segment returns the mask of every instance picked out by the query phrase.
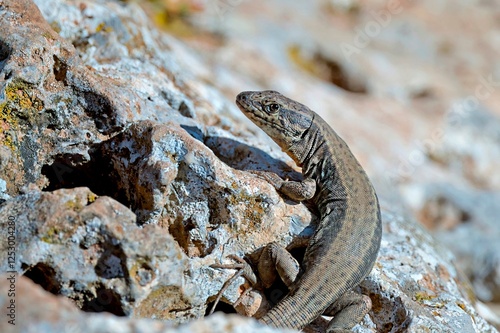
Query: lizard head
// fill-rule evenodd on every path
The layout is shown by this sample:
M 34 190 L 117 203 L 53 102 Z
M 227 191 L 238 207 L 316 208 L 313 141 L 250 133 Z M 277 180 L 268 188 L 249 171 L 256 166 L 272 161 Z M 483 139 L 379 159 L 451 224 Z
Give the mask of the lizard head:
M 294 145 L 303 141 L 304 137 L 313 123 L 314 113 L 307 107 L 282 95 L 278 92 L 269 90 L 267 91 L 250 91 L 242 92 L 236 96 L 236 104 L 245 115 L 253 122 L 268 134 L 285 152 L 288 152 Z

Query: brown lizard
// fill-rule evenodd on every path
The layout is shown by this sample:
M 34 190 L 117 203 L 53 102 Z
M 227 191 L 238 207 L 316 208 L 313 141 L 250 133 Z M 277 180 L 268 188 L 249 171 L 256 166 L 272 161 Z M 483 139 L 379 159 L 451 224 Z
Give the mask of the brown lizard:
M 300 182 L 284 180 L 272 172 L 258 172 L 259 176 L 271 183 L 277 190 L 294 200 L 301 201 L 311 199 L 318 209 L 320 218 L 316 231 L 309 241 L 301 267 L 285 249 L 276 243 L 269 244 L 262 252 L 257 268 L 260 279 L 264 287 L 269 287 L 278 274 L 289 289 L 289 293 L 259 320 L 270 326 L 301 329 L 322 314 L 334 317 L 328 325 L 327 332 L 349 332 L 371 308 L 371 299 L 352 290 L 369 274 L 376 260 L 381 240 L 381 218 L 377 196 L 366 174 L 346 144 L 321 117 L 307 107 L 274 91 L 242 92 L 236 97 L 236 103 L 242 112 L 273 139 L 302 169 L 304 180 Z

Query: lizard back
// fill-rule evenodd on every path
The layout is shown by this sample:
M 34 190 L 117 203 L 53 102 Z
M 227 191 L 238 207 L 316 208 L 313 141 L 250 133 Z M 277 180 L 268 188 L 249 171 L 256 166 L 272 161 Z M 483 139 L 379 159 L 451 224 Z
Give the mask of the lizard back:
M 312 179 L 316 182 L 316 191 L 312 200 L 317 206 L 320 213 L 320 222 L 306 249 L 302 265 L 303 273 L 293 284 L 288 294 L 266 314 L 260 320 L 271 326 L 301 329 L 315 319 L 345 293 L 358 285 L 369 274 L 375 262 L 380 246 L 382 232 L 380 210 L 377 196 L 365 172 L 346 144 L 322 118 L 305 106 L 274 91 L 244 92 L 239 94 L 236 100 L 238 106 L 250 119 L 267 133 L 302 169 L 304 177 Z

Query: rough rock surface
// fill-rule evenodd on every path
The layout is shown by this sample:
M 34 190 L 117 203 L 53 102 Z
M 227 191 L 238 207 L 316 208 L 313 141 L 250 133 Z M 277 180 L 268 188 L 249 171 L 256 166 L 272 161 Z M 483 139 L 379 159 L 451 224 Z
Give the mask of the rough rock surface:
M 362 292 L 370 295 L 373 303 L 373 309 L 369 316 L 378 332 L 496 332 L 484 319 L 478 317 L 477 312 L 472 305 L 476 302 L 473 291 L 467 279 L 453 263 L 455 258 L 420 226 L 392 212 L 385 212 L 383 216 L 384 226 L 384 234 L 381 251 L 375 268 L 372 273 L 361 285 Z
M 2 332 L 9 333 L 20 332 L 24 333 L 28 332 L 51 333 L 55 332 L 68 333 L 93 332 L 98 333 L 107 333 L 111 332 L 122 333 L 232 333 L 252 333 L 256 332 L 269 333 L 277 332 L 290 333 L 294 331 L 282 330 L 276 330 L 257 323 L 257 321 L 234 315 L 223 316 L 219 314 L 175 328 L 169 322 L 147 319 L 133 319 L 116 317 L 109 314 L 87 314 L 80 311 L 69 301 L 63 297 L 57 297 L 45 291 L 25 277 L 21 277 L 16 283 L 17 301 L 16 305 L 18 313 L 25 317 L 17 317 L 15 326 L 8 326 L 1 322 Z M 3 290 L 9 288 L 8 275 L 1 274 L 0 287 Z M 7 306 L 9 301 L 3 293 L 0 297 L 0 303 L 2 307 Z
M 141 228 L 137 226 L 135 216 L 130 210 L 109 197 L 98 197 L 86 188 L 60 189 L 53 192 L 29 192 L 3 203 L 0 215 L 4 221 L 15 216 L 16 233 L 16 260 L 13 266 L 7 267 L 7 253 L 6 244 L 2 242 L 2 271 L 12 270 L 20 273 L 38 283 L 45 289 L 55 294 L 60 294 L 70 298 L 83 310 L 91 312 L 107 311 L 119 316 L 135 314 L 139 316 L 149 314 L 152 301 L 157 303 L 158 309 L 156 316 L 166 319 L 188 316 L 200 317 L 203 313 L 205 305 L 193 303 L 194 291 L 184 287 L 182 278 L 187 264 L 185 256 L 171 235 L 164 229 L 151 225 Z M 178 313 L 186 304 L 190 304 L 189 312 Z
M 434 233 L 435 237 L 446 244 L 455 254 L 462 269 L 470 279 L 478 298 L 485 302 L 500 302 L 500 229 L 498 218 L 500 211 L 500 194 L 498 180 L 498 172 L 500 156 L 500 119 L 482 108 L 470 106 L 464 107 L 464 101 L 459 101 L 454 109 L 448 114 L 442 137 L 433 147 L 429 147 L 428 154 L 440 167 L 446 167 L 448 174 L 444 174 L 444 170 L 433 169 L 430 176 L 423 171 L 417 172 L 421 179 L 420 183 L 408 183 L 403 186 L 403 196 L 420 221 Z M 436 175 L 443 175 L 437 182 Z
M 14 216 L 16 228 L 15 260 L 10 268 L 7 238 L 0 239 L 2 272 L 12 270 L 25 277 L 17 277 L 19 317 L 26 329 L 52 331 L 66 327 L 84 328 L 88 332 L 144 330 L 144 325 L 155 325 L 158 332 L 170 330 L 169 326 L 202 317 L 218 291 L 235 271 L 210 268 L 211 263 L 228 262 L 228 254 L 248 255 L 273 240 L 296 249 L 310 236 L 316 219 L 304 205 L 281 198 L 269 184 L 244 171 L 253 169 L 272 170 L 285 177 L 299 178 L 292 162 L 261 131 L 257 130 L 211 82 L 224 89 L 230 97 L 247 87 L 280 86 L 285 93 L 306 99 L 307 93 L 299 92 L 297 82 L 313 88 L 313 80 L 296 70 L 261 66 L 232 68 L 209 69 L 208 61 L 177 39 L 154 29 L 139 7 L 110 1 L 79 1 L 41 0 L 34 3 L 28 0 L 0 1 L 0 190 L 2 227 Z M 408 218 L 384 210 L 384 244 L 375 270 L 360 288 L 371 297 L 375 307 L 356 330 L 360 332 L 418 332 L 429 328 L 437 332 L 496 332 L 476 313 L 473 293 L 453 264 L 453 258 Z M 374 175 L 380 172 L 383 157 L 373 154 L 374 147 L 384 141 L 375 133 L 362 104 L 325 83 L 315 86 L 321 98 L 313 99 L 311 106 L 327 115 L 332 110 L 346 110 L 331 123 L 345 129 L 357 128 L 363 135 L 341 131 L 359 154 Z M 172 332 L 226 328 L 228 332 L 283 331 L 257 327 L 254 321 L 222 316 L 182 326 Z M 247 46 L 235 41 L 223 61 L 255 58 Z M 233 304 L 249 284 L 239 277 L 223 295 L 223 302 Z M 347 88 L 384 95 L 385 88 L 370 81 L 364 88 L 355 72 Z M 108 311 L 117 316 L 76 312 L 68 300 L 49 295 L 25 280 L 29 278 L 49 292 L 67 297 L 79 308 L 88 312 Z M 427 94 L 428 87 L 416 84 L 416 91 L 404 92 L 401 99 Z M 258 305 L 246 299 L 239 311 L 252 314 Z M 61 313 L 39 308 L 37 298 L 53 307 L 61 307 Z M 309 328 L 310 332 L 321 331 L 325 321 L 320 320 Z M 265 74 L 269 81 L 258 82 L 257 73 Z M 14 328 L 2 320 L 1 332 Z M 401 144 L 391 142 L 392 148 L 401 149 Z M 237 39 L 238 28 L 229 33 Z M 23 311 L 35 314 L 32 321 Z M 2 305 L 9 301 L 2 292 Z M 397 130 L 390 130 L 388 135 L 397 136 Z M 429 74 L 427 84 L 437 78 Z M 151 322 L 142 318 L 166 320 Z M 303 60 L 291 49 L 291 55 Z
M 451 187 L 447 184 L 437 183 L 429 184 L 424 183 L 420 185 L 407 186 L 404 193 L 412 198 L 410 202 L 413 208 L 419 215 L 421 221 L 432 230 L 436 238 L 448 246 L 456 255 L 459 265 L 471 280 L 477 295 L 481 300 L 488 302 L 500 302 L 500 296 L 500 245 L 498 241 L 500 234 L 498 227 L 498 202 L 500 202 L 500 193 L 479 190 L 473 191 L 469 188 Z M 477 244 L 482 244 L 479 248 Z
M 200 30 L 214 33 L 216 39 L 186 38 L 189 44 L 210 58 L 209 80 L 226 91 L 237 93 L 236 88 L 242 85 L 276 89 L 305 103 L 322 115 L 347 141 L 375 182 L 378 193 L 391 200 L 391 208 L 401 202 L 414 208 L 413 213 L 420 218 L 427 214 L 413 204 L 419 200 L 432 206 L 433 197 L 422 197 L 419 193 L 432 193 L 434 182 L 447 189 L 446 194 L 460 187 L 461 203 L 481 192 L 486 209 L 479 214 L 477 209 L 466 213 L 475 216 L 469 229 L 473 231 L 465 246 L 468 250 L 456 249 L 466 236 L 455 238 L 436 233 L 437 237 L 453 245 L 454 250 L 482 300 L 488 302 L 500 287 L 500 263 L 491 255 L 498 243 L 493 236 L 500 232 L 500 223 L 490 223 L 487 215 L 500 217 L 500 206 L 493 200 L 498 197 L 500 112 L 500 66 L 498 60 L 500 33 L 498 27 L 499 1 L 440 1 L 318 0 L 305 3 L 274 0 L 263 5 L 253 1 L 207 2 L 201 9 L 193 7 L 189 22 Z M 406 191 L 407 186 L 421 190 Z M 455 201 L 456 195 L 445 200 Z M 404 195 L 399 195 L 398 188 L 404 191 Z M 439 211 L 438 217 L 447 213 Z M 185 0 L 191 4 L 198 2 Z
M 15 278 L 18 320 L 32 329 L 49 329 L 71 325 L 81 326 L 95 319 L 95 323 L 89 326 L 90 332 L 102 332 L 103 328 L 121 324 L 113 332 L 126 332 L 130 324 L 140 327 L 149 322 L 140 320 L 135 323 L 110 316 L 84 315 L 71 306 L 67 313 L 68 300 L 42 293 L 40 287 L 26 282 L 28 277 L 50 292 L 70 298 L 79 307 L 88 312 L 108 312 L 140 318 L 166 319 L 170 324 L 156 322 L 159 331 L 172 324 L 203 316 L 207 299 L 221 286 L 216 282 L 222 280 L 215 269 L 207 267 L 208 262 L 213 261 L 213 255 L 207 255 L 204 267 L 195 259 L 189 259 L 165 229 L 152 225 L 137 227 L 133 213 L 109 197 L 97 197 L 85 187 L 47 192 L 34 191 L 7 201 L 1 206 L 0 217 L 5 221 L 10 216 L 16 216 L 17 243 L 15 267 L 2 266 L 2 271 L 15 271 L 25 276 Z M 475 301 L 471 287 L 452 263 L 454 258 L 416 223 L 400 217 L 396 213 L 383 212 L 384 234 L 381 252 L 374 271 L 361 285 L 362 292 L 370 296 L 374 305 L 373 310 L 357 328 L 357 332 L 395 332 L 399 331 L 418 332 L 428 329 L 432 332 L 496 332 L 477 313 L 473 305 Z M 44 297 L 52 307 L 62 307 L 55 318 L 50 308 L 40 307 L 36 297 Z M 326 321 L 319 319 L 306 332 L 322 332 Z M 242 290 L 228 289 L 227 299 L 236 299 Z M 2 263 L 8 263 L 6 244 L 2 243 Z M 25 320 L 27 311 L 37 313 L 34 320 Z M 4 321 L 1 325 L 2 331 L 13 328 Z M 244 322 L 242 330 L 251 329 L 252 322 Z M 11 299 L 2 294 L 2 301 L 5 305 Z M 243 280 L 235 285 L 247 289 Z M 221 322 L 236 320 L 218 318 Z M 180 326 L 179 333 L 187 328 Z

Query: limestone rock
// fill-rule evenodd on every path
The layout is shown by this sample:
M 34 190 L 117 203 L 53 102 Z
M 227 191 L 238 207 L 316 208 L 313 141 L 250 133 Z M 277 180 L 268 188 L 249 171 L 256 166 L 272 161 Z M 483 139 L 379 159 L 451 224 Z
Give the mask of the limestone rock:
M 15 277 L 16 292 L 15 303 L 16 317 L 13 322 L 15 326 L 4 320 L 0 323 L 0 330 L 5 333 L 30 332 L 48 333 L 59 332 L 63 333 L 82 332 L 104 333 L 108 332 L 125 333 L 190 333 L 252 333 L 256 332 L 269 333 L 290 333 L 295 332 L 290 330 L 278 330 L 263 326 L 255 320 L 233 315 L 222 316 L 218 313 L 203 320 L 190 323 L 175 328 L 168 322 L 149 319 L 138 319 L 122 318 L 107 314 L 90 314 L 81 312 L 69 301 L 63 297 L 50 294 L 25 277 Z M 0 280 L 0 290 L 8 290 L 10 283 L 8 279 L 10 275 L 2 274 Z M 0 305 L 4 308 L 10 305 L 10 300 L 4 292 L 0 296 Z
M 383 212 L 384 230 L 381 252 L 372 274 L 361 285 L 361 290 L 372 298 L 373 308 L 368 321 L 377 328 L 373 331 L 438 332 L 498 332 L 491 326 L 480 316 L 475 308 L 476 300 L 471 286 L 463 273 L 456 268 L 455 259 L 449 250 L 440 245 L 424 228 L 412 221 L 402 217 L 393 212 Z M 370 330 L 359 330 L 359 332 L 373 332 Z
M 17 250 L 15 265 L 2 267 L 2 271 L 14 271 L 25 274 L 17 277 L 19 311 L 37 312 L 38 321 L 23 320 L 23 324 L 32 327 L 44 327 L 46 319 L 55 327 L 66 327 L 70 324 L 81 327 L 94 320 L 100 325 L 89 325 L 89 332 L 100 332 L 103 327 L 114 327 L 113 332 L 126 331 L 128 325 L 150 324 L 160 328 L 202 316 L 210 294 L 216 293 L 228 276 L 207 266 L 209 255 L 204 259 L 187 257 L 179 244 L 162 228 L 152 225 L 137 227 L 132 212 L 108 197 L 96 197 L 87 188 L 77 188 L 46 193 L 34 191 L 7 201 L 0 208 L 0 215 L 3 220 L 9 220 L 9 216 L 15 216 Z M 420 332 L 426 328 L 436 332 L 497 332 L 476 313 L 474 293 L 467 281 L 455 267 L 453 256 L 413 221 L 401 217 L 396 213 L 383 211 L 384 232 L 381 251 L 373 272 L 361 285 L 360 290 L 371 297 L 374 308 L 356 328 L 356 332 L 397 331 Z M 109 311 L 115 314 L 143 318 L 167 319 L 170 324 L 158 321 L 153 323 L 139 319 L 135 322 L 106 315 L 83 314 L 65 305 L 53 316 L 49 307 L 40 307 L 36 301 L 26 301 L 33 292 L 22 289 L 29 285 L 26 277 L 33 280 L 49 291 L 69 298 L 81 308 L 89 312 Z M 225 293 L 225 302 L 234 302 L 248 286 L 243 280 L 238 280 Z M 326 321 L 320 318 L 305 332 L 323 332 Z M 181 333 L 184 327 L 202 327 L 213 322 L 231 320 L 219 318 L 178 327 Z M 48 296 L 47 304 L 67 304 L 67 300 Z M 8 263 L 6 243 L 2 242 L 2 263 Z M 255 324 L 242 322 L 243 326 Z
M 0 215 L 4 221 L 14 219 L 16 231 L 15 244 L 15 262 L 8 265 L 7 242 L 1 242 L 2 254 L 2 271 L 14 271 L 30 278 L 52 293 L 63 295 L 71 299 L 83 310 L 91 312 L 107 311 L 119 315 L 153 316 L 150 304 L 156 304 L 155 316 L 171 320 L 188 315 L 200 316 L 204 309 L 204 304 L 193 303 L 194 291 L 184 286 L 183 276 L 187 264 L 185 256 L 173 238 L 166 230 L 152 225 L 143 228 L 137 227 L 135 215 L 128 209 L 109 197 L 98 197 L 86 188 L 75 188 L 47 192 L 33 191 L 9 200 L 0 207 Z M 189 303 L 191 310 L 178 312 Z
M 236 40 L 220 49 L 221 58 L 239 69 L 221 66 L 219 71 L 209 67 L 207 60 L 178 39 L 154 29 L 138 5 L 98 0 L 74 1 L 46 0 L 9 0 L 0 3 L 0 209 L 1 224 L 15 218 L 17 247 L 14 261 L 10 267 L 7 238 L 0 239 L 2 271 L 18 272 L 20 316 L 23 308 L 34 316 L 24 316 L 22 329 L 48 332 L 73 328 L 90 332 L 117 331 L 185 332 L 189 331 L 286 332 L 258 326 L 253 320 L 219 315 L 199 321 L 225 282 L 233 276 L 235 270 L 212 268 L 213 263 L 233 263 L 228 255 L 253 258 L 262 246 L 274 240 L 294 250 L 304 245 L 314 228 L 315 216 L 306 206 L 281 197 L 270 185 L 245 171 L 255 169 L 273 171 L 284 177 L 301 178 L 291 160 L 261 131 L 255 128 L 215 86 L 221 87 L 231 98 L 244 87 L 283 86 L 287 94 L 312 100 L 313 107 L 338 125 L 371 171 L 387 169 L 384 152 L 375 148 L 389 141 L 372 128 L 384 122 L 365 111 L 374 101 L 361 102 L 323 82 L 319 84 L 288 64 L 278 69 L 269 64 L 248 65 L 243 59 L 260 59 L 269 54 L 283 60 L 272 38 L 287 50 L 286 27 L 259 44 L 258 58 L 238 36 L 237 28 L 229 32 Z M 384 210 L 384 242 L 375 270 L 360 288 L 371 297 L 375 306 L 356 332 L 392 331 L 495 332 L 474 310 L 474 295 L 455 267 L 450 256 L 410 219 Z M 425 98 L 442 92 L 434 83 L 444 81 L 431 71 L 393 93 L 399 80 L 421 70 L 410 68 L 404 75 L 389 77 L 382 87 L 377 86 L 378 78 L 358 71 L 356 65 L 341 66 L 349 77 L 335 81 L 360 94 L 394 95 L 403 100 Z M 250 285 L 240 276 L 226 289 L 221 300 L 230 308 Z M 326 48 L 314 56 L 335 79 L 334 51 Z M 238 311 L 250 314 L 259 306 L 247 298 Z M 311 332 L 323 331 L 325 321 L 320 319 L 307 329 Z M 407 138 L 392 141 L 389 151 L 399 151 Z M 48 291 L 66 298 L 55 298 L 26 281 L 27 277 Z M 400 139 L 398 129 L 386 127 L 388 137 Z M 307 33 L 291 34 L 293 41 L 306 41 Z M 407 110 L 406 106 L 386 113 L 387 118 Z M 414 136 L 418 131 L 407 125 L 402 127 Z M 75 310 L 70 301 L 83 311 L 115 314 L 93 314 Z M 373 58 L 377 68 L 383 67 L 380 58 Z M 412 115 L 412 121 L 423 123 L 422 117 Z M 193 319 L 187 326 L 170 327 Z M 264 299 L 257 292 L 252 299 Z M 2 293 L 1 304 L 8 301 Z M 290 49 L 291 55 L 304 60 Z
M 481 106 L 476 98 L 468 98 L 455 102 L 447 115 L 446 124 L 441 142 L 434 150 L 430 152 L 436 161 L 445 165 L 455 173 L 461 176 L 478 189 L 491 190 L 500 190 L 500 175 L 498 171 L 500 167 L 500 118 Z
M 500 298 L 500 278 L 499 274 L 500 260 L 500 245 L 498 241 L 500 234 L 500 228 L 498 224 L 500 194 L 498 192 L 474 190 L 469 188 L 451 187 L 447 184 L 424 184 L 419 185 L 407 186 L 404 195 L 413 197 L 411 208 L 418 214 L 420 218 L 432 232 L 434 236 L 449 247 L 454 253 L 461 268 L 471 281 L 477 295 L 483 302 L 498 302 Z

